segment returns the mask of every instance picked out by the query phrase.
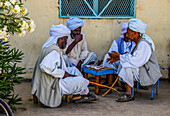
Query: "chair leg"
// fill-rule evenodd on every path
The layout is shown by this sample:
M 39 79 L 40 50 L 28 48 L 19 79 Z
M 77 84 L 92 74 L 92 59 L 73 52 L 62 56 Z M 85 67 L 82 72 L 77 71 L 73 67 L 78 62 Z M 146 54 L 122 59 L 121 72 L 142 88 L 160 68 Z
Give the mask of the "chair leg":
M 108 76 L 108 80 L 109 86 L 112 85 L 113 79 L 113 75 L 111 74 L 106 75 Z M 109 94 L 113 93 L 112 92 L 112 91 L 113 90 L 109 91 Z
M 132 88 L 132 95 L 134 98 L 134 85 Z
M 67 97 L 66 95 L 67 103 L 71 103 L 70 102 L 71 95 L 67 95 Z
M 137 82 L 137 93 L 139 93 L 139 82 Z
M 108 74 L 107 77 L 108 77 L 108 81 L 109 85 L 111 85 L 113 81 L 113 75 L 112 74 Z
M 95 85 L 95 93 L 98 94 L 99 94 L 99 86 Z M 99 84 L 100 82 L 100 76 L 94 76 L 96 77 L 96 81 L 95 82 Z
M 159 81 L 158 79 L 157 84 L 156 95 L 158 95 L 159 87 Z
M 152 87 L 151 98 L 151 100 L 153 100 L 154 88 L 155 83 L 154 85 L 153 83 Z
M 88 73 L 84 73 L 84 78 L 87 79 L 88 79 Z

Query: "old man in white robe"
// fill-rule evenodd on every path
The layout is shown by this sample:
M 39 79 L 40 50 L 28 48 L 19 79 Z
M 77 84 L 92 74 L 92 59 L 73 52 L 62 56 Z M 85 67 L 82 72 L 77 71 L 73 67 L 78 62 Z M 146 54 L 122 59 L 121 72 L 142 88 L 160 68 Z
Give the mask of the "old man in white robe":
M 134 85 L 134 81 L 138 81 L 142 86 L 148 86 L 156 83 L 158 80 L 162 75 L 161 75 L 157 60 L 155 54 L 155 47 L 153 42 L 151 38 L 145 34 L 147 26 L 147 25 L 140 20 L 138 19 L 131 19 L 128 24 L 128 28 L 127 33 L 129 38 L 136 43 L 136 45 L 132 51 L 131 53 L 124 54 L 122 55 L 116 52 L 109 53 L 110 57 L 113 58 L 109 61 L 114 62 L 120 59 L 120 64 L 122 67 L 118 72 L 118 74 L 122 80 L 126 83 L 126 90 L 125 94 L 118 99 L 116 100 L 119 102 L 124 102 L 134 100 L 134 96 L 132 96 L 132 88 Z
M 42 47 L 42 51 L 36 63 L 33 76 L 32 83 L 32 87 L 31 94 L 34 94 L 40 101 L 42 103 L 47 106 L 52 107 L 58 107 L 61 103 L 61 98 L 63 94 L 68 94 L 79 95 L 79 102 L 88 101 L 94 100 L 94 97 L 89 95 L 89 91 L 88 87 L 89 81 L 84 78 L 83 77 L 79 70 L 75 67 L 67 67 L 64 60 L 63 55 L 64 48 L 65 48 L 67 43 L 67 39 L 70 34 L 70 30 L 65 26 L 61 24 L 59 25 L 52 25 L 50 32 L 51 36 Z
M 124 23 L 122 25 L 121 37 L 114 40 L 108 52 L 105 56 L 104 58 L 103 65 L 104 67 L 113 68 L 115 70 L 116 74 L 120 63 L 120 62 L 119 60 L 115 62 L 112 63 L 108 62 L 107 61 L 108 57 L 109 59 L 110 57 L 108 53 L 114 51 L 115 51 L 120 54 L 129 53 L 131 52 L 135 45 L 136 44 L 127 37 L 126 36 L 128 26 L 128 22 Z
M 96 54 L 92 52 L 89 52 L 87 46 L 86 39 L 85 41 L 85 36 L 81 31 L 82 28 L 84 24 L 84 21 L 82 19 L 71 17 L 73 18 L 68 19 L 66 23 L 67 23 L 67 27 L 71 30 L 71 33 L 68 38 L 68 47 L 66 51 L 66 55 L 67 53 L 69 58 L 70 58 L 70 62 L 71 62 L 73 66 L 75 66 L 80 70 L 86 65 L 90 63 L 91 62 L 93 62 L 94 63 L 96 59 Z

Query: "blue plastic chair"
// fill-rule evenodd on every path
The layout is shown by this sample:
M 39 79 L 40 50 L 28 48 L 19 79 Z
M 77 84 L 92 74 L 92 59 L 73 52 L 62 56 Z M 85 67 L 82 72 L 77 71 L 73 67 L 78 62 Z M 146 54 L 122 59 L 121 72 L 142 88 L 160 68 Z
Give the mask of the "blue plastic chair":
M 152 87 L 151 98 L 151 100 L 153 100 L 154 88 L 155 83 L 154 85 L 153 83 Z M 156 95 L 158 95 L 159 85 L 159 81 L 158 79 L 157 84 Z M 137 82 L 137 93 L 139 93 L 139 82 Z M 132 89 L 132 94 L 134 97 L 134 86 Z

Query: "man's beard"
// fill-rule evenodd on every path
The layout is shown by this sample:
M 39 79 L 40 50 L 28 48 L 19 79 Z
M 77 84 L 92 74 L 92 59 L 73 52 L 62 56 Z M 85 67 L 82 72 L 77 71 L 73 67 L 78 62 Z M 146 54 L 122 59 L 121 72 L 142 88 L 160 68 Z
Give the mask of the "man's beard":
M 126 42 L 131 42 L 131 39 L 129 37 L 125 37 L 124 40 Z
M 62 49 L 66 48 L 66 44 L 64 42 L 61 47 L 61 49 Z
M 72 39 L 76 38 L 74 37 L 76 36 L 72 33 L 70 34 Z
M 75 36 L 80 34 L 73 34 L 71 31 L 71 35 L 70 33 L 72 39 L 75 39 Z

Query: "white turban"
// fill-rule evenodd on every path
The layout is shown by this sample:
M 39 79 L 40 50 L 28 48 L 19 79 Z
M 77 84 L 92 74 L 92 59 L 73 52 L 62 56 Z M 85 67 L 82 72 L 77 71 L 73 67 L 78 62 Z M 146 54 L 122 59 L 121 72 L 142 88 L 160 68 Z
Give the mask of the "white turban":
M 147 28 L 147 24 L 143 23 L 141 20 L 137 19 L 131 19 L 130 21 L 129 19 L 128 27 L 132 30 L 136 32 L 139 32 L 141 36 L 143 33 L 142 39 L 144 39 L 150 43 L 152 47 L 152 48 L 155 52 L 155 48 L 153 40 L 147 35 L 145 33 Z
M 50 36 L 51 36 L 45 43 L 42 48 L 42 49 L 46 47 L 48 47 L 53 44 L 56 44 L 58 40 L 58 38 L 64 37 L 65 36 L 69 36 L 70 32 L 70 31 L 67 27 L 62 24 L 58 25 L 52 25 L 50 29 Z
M 121 38 L 124 38 L 124 35 L 127 31 L 128 26 L 128 22 L 126 22 L 122 24 L 122 25 Z
M 69 19 L 68 19 L 66 23 L 67 23 L 67 27 L 71 30 L 74 30 L 79 27 L 83 27 L 84 23 L 84 20 L 74 17 L 73 17 Z

